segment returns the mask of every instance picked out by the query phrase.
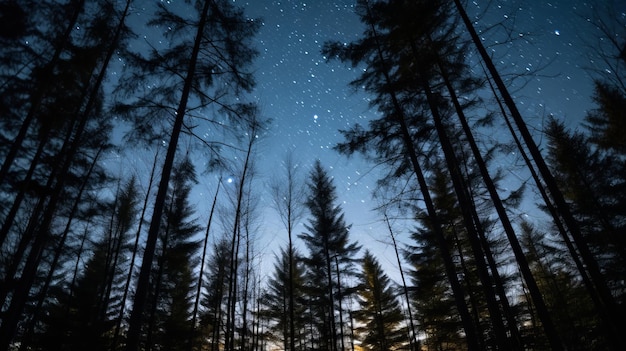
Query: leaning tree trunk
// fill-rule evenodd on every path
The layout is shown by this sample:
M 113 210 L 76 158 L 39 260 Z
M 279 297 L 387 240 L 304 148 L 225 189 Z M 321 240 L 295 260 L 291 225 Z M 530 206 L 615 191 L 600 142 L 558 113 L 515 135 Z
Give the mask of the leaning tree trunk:
M 612 295 L 601 272 L 597 262 L 590 250 L 582 234 L 579 226 L 572 214 L 555 180 L 528 129 L 508 90 L 480 39 L 460 0 L 453 0 L 475 46 L 492 77 L 527 147 L 556 206 L 558 213 L 563 219 L 584 263 L 602 303 L 602 308 L 610 319 L 607 325 L 611 330 L 611 335 L 614 346 L 620 345 L 619 331 L 624 329 L 624 317 L 620 314 L 621 310 Z M 555 330 L 551 330 L 548 336 L 552 347 L 558 349 L 562 348 L 559 341 Z M 560 233 L 565 237 L 567 233 Z
M 67 152 L 63 152 L 63 160 L 56 176 L 52 173 L 49 179 L 56 178 L 56 183 L 51 192 L 47 206 L 39 226 L 40 233 L 36 235 L 25 263 L 21 276 L 16 285 L 11 302 L 7 310 L 6 316 L 0 328 L 0 351 L 6 350 L 15 333 L 20 316 L 24 308 L 40 262 L 41 256 L 48 241 L 48 230 L 51 226 L 57 205 L 60 200 L 62 191 L 65 185 L 65 176 L 68 172 L 83 140 L 82 139 L 90 115 L 97 102 L 101 87 L 105 77 L 108 66 L 117 46 L 123 27 L 123 18 L 116 30 L 114 37 L 103 61 L 102 65 L 82 111 L 77 111 L 77 125 L 74 131 L 72 141 L 68 139 L 69 145 Z M 29 226 L 31 231 L 35 231 L 35 226 L 33 222 Z M 34 233 L 27 233 L 26 235 L 34 236 Z
M 397 244 L 394 233 L 391 226 L 389 219 L 385 212 L 384 216 L 392 241 L 397 261 L 398 266 L 400 273 L 403 291 L 403 294 L 406 300 L 408 316 L 409 320 L 410 336 L 409 340 L 410 344 L 410 351 L 419 351 L 421 348 L 413 318 L 409 293 L 405 278 L 403 269 Z
M 157 239 L 167 192 L 179 138 L 186 112 L 189 96 L 191 92 L 193 79 L 195 74 L 201 44 L 211 1 L 206 0 L 202 9 L 192 52 L 190 57 L 181 97 L 179 102 L 166 156 L 163 164 L 162 173 L 155 201 L 151 222 L 148 233 L 144 254 L 140 271 L 132 310 L 129 321 L 129 327 L 126 347 L 126 351 L 138 351 L 142 324 L 142 318 L 148 295 L 149 277 L 156 248 Z
M 423 172 L 420 165 L 406 121 L 402 107 L 395 93 L 393 91 L 389 93 L 396 115 L 396 120 L 400 127 L 404 144 L 414 172 L 417 178 L 429 219 L 438 242 L 439 249 L 443 259 L 446 273 L 452 289 L 457 309 L 463 325 L 466 337 L 468 351 L 476 351 L 480 350 L 479 343 L 479 339 L 465 300 L 465 292 L 458 279 L 455 266 L 452 258 L 448 243 L 443 232 L 441 222 L 437 213 Z M 374 34 L 375 43 L 377 48 L 377 54 L 381 62 L 386 62 L 373 23 L 369 25 Z M 383 67 L 383 73 L 387 84 L 391 86 L 392 82 L 386 67 Z M 372 17 L 369 7 L 368 10 L 368 17 Z

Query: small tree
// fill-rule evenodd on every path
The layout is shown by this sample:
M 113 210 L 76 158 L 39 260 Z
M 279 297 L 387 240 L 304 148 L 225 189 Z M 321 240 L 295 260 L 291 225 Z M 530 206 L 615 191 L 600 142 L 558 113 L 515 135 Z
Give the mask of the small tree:
M 404 324 L 405 318 L 397 298 L 398 293 L 392 286 L 390 280 L 383 271 L 380 265 L 370 252 L 366 250 L 362 266 L 362 272 L 359 276 L 360 283 L 358 293 L 360 309 L 352 313 L 361 326 L 356 328 L 356 332 L 365 350 L 374 351 L 388 351 L 395 350 L 405 347 L 408 343 L 408 332 Z
M 285 350 L 296 350 L 303 349 L 295 345 L 302 345 L 301 336 L 305 326 L 305 316 L 306 308 L 303 302 L 303 287 L 305 280 L 305 269 L 298 257 L 297 252 L 290 253 L 285 249 L 281 249 L 281 252 L 274 267 L 274 272 L 267 282 L 267 289 L 262 296 L 263 309 L 261 313 L 264 318 L 272 322 L 269 328 L 273 340 L 282 343 Z M 294 261 L 290 261 L 293 255 Z

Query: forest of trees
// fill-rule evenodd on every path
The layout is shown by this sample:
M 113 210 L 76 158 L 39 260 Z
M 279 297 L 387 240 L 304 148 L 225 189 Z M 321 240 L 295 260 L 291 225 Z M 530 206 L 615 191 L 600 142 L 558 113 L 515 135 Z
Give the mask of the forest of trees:
M 331 170 L 317 160 L 303 160 L 301 155 L 271 155 L 283 166 L 264 187 L 257 180 L 259 134 L 272 126 L 249 95 L 256 88 L 252 66 L 258 53 L 253 40 L 261 25 L 230 0 L 194 0 L 175 5 L 155 1 L 145 22 L 164 36 L 160 45 L 146 45 L 131 23 L 133 0 L 1 0 L 0 15 L 0 350 L 296 350 L 351 351 L 538 350 L 624 350 L 626 321 L 626 22 L 609 11 L 594 20 L 604 46 L 595 48 L 610 69 L 607 74 L 594 73 L 594 108 L 586 113 L 582 125 L 572 130 L 557 116 L 548 117 L 539 133 L 528 128 L 524 116 L 479 32 L 480 20 L 466 13 L 467 3 L 459 0 L 357 0 L 355 9 L 364 31 L 353 43 L 326 42 L 320 55 L 364 70 L 346 89 L 365 89 L 377 118 L 342 130 L 343 140 L 334 149 L 348 157 L 357 153 L 384 171 L 377 183 L 380 215 L 390 230 L 378 234 L 392 241 L 400 279 L 394 281 L 383 269 L 377 252 L 366 249 L 347 222 Z M 268 196 L 284 228 L 271 271 L 261 270 L 257 237 L 264 230 L 259 198 Z M 527 178 L 511 190 L 497 161 L 503 154 L 515 154 Z M 409 218 L 409 243 L 396 242 L 395 218 Z M 201 177 L 209 178 L 208 202 L 198 206 L 197 186 Z M 522 203 L 534 202 L 537 221 L 520 215 Z M 129 156 L 151 161 L 128 163 Z M 304 172 L 298 164 L 314 164 Z

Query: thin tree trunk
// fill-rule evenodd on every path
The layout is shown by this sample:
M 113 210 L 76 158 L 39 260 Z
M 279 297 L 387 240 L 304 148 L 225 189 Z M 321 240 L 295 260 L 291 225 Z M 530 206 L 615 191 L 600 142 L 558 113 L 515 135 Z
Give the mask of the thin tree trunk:
M 341 340 L 341 351 L 345 351 L 344 338 L 343 314 L 342 303 L 341 282 L 340 277 L 340 273 L 338 259 L 335 255 L 336 272 L 337 276 L 338 289 L 337 293 L 338 295 L 339 317 L 340 318 L 339 325 L 340 331 L 339 336 Z
M 257 125 L 255 120 L 251 126 L 252 127 L 245 160 L 241 176 L 239 183 L 233 230 L 231 249 L 230 272 L 228 302 L 228 310 L 226 326 L 226 338 L 225 342 L 227 350 L 234 350 L 235 320 L 237 285 L 238 258 L 240 239 L 240 223 L 242 209 L 243 195 L 250 165 L 253 146 L 255 139 Z
M 337 351 L 336 329 L 334 311 L 335 313 L 334 299 L 334 295 L 332 277 L 332 258 L 330 255 L 330 249 L 328 243 L 328 234 L 324 232 L 324 257 L 326 265 L 326 269 L 327 279 L 326 283 L 327 285 L 328 291 L 326 292 L 329 299 L 328 312 L 328 327 L 327 331 L 328 333 L 327 338 L 328 336 L 327 342 L 329 342 L 328 346 L 330 351 Z
M 520 133 L 551 195 L 559 214 L 563 219 L 586 267 L 597 290 L 603 308 L 610 320 L 606 326 L 611 329 L 610 335 L 615 348 L 620 344 L 619 331 L 624 329 L 624 321 L 619 308 L 609 289 L 597 263 L 584 238 L 577 222 L 574 218 L 555 180 L 531 135 L 522 117 L 497 70 L 474 28 L 472 23 L 459 0 L 454 0 L 459 13 L 479 53 L 511 114 Z M 548 338 L 553 349 L 563 349 L 554 326 L 544 325 L 544 329 L 548 328 Z M 568 234 L 562 233 L 563 237 Z
M 397 244 L 394 233 L 391 226 L 389 219 L 385 212 L 384 216 L 392 241 L 397 260 L 397 262 L 400 273 L 402 283 L 403 291 L 406 301 L 409 320 L 410 336 L 409 340 L 410 344 L 410 351 L 418 351 L 421 349 L 419 340 L 417 332 L 415 327 L 412 313 L 411 302 L 407 285 L 403 270 L 399 252 Z
M 54 210 L 51 204 L 52 193 L 58 188 L 55 184 L 55 180 L 59 179 L 58 174 L 62 174 L 61 169 L 64 163 L 62 155 L 69 154 L 68 148 L 70 147 L 73 123 L 68 129 L 65 135 L 60 152 L 56 156 L 56 162 L 52 167 L 51 171 L 43 188 L 46 191 L 40 195 L 34 208 L 30 214 L 28 223 L 24 232 L 18 243 L 16 250 L 13 253 L 11 260 L 5 273 L 6 281 L 12 281 L 15 277 L 29 245 L 33 245 L 33 241 L 37 239 L 36 231 L 41 216 L 45 216 L 46 211 Z M 23 199 L 20 195 L 25 194 L 21 191 L 14 200 L 10 213 L 12 217 L 7 219 L 2 228 L 2 235 L 7 236 L 15 216 Z M 7 303 L 6 299 L 11 289 L 16 289 L 12 284 L 4 284 L 0 289 L 0 305 Z M 34 171 L 36 162 L 32 162 L 28 173 L 32 175 L 31 170 Z M 41 229 L 39 235 L 44 235 Z M 8 323 L 4 322 L 3 326 Z M 51 190 L 54 186 L 55 190 Z M 47 204 L 46 200 L 49 200 Z
M 250 243 L 248 223 L 250 214 L 247 212 L 245 231 L 246 240 L 245 259 L 246 265 L 245 263 L 244 286 L 243 292 L 242 311 L 242 320 L 240 350 L 247 350 L 248 322 L 248 308 L 250 276 L 251 268 L 250 247 Z
M 455 90 L 452 86 L 447 73 L 447 72 L 438 59 L 438 65 L 458 117 L 465 135 L 472 151 L 472 153 L 499 217 L 518 263 L 526 267 L 522 272 L 524 278 L 528 285 L 533 297 L 542 300 L 538 303 L 545 305 L 533 276 L 528 267 L 528 263 L 500 197 L 475 140 L 466 119 L 463 109 L 460 104 Z M 523 348 L 523 343 L 507 298 L 504 292 L 504 288 L 495 263 L 493 259 L 493 255 L 489 254 L 487 256 L 504 311 L 512 338 L 512 347 L 519 349 Z M 490 250 L 484 234 L 481 239 L 486 250 Z
M 189 60 L 189 64 L 180 101 L 177 109 L 166 156 L 164 162 L 150 226 L 139 276 L 132 310 L 129 321 L 129 327 L 126 347 L 126 351 L 138 351 L 142 324 L 142 318 L 148 294 L 149 282 L 149 277 L 155 252 L 157 239 L 170 178 L 172 170 L 179 137 L 185 116 L 189 97 L 198 61 L 198 57 L 211 1 L 206 0 L 202 9 L 191 56 Z
M 138 226 L 136 233 L 129 266 L 129 270 L 124 287 L 124 291 L 122 299 L 120 311 L 116 323 L 115 331 L 112 342 L 112 349 L 116 349 L 120 333 L 125 310 L 128 293 L 130 289 L 130 285 L 134 271 L 135 261 L 139 247 L 139 243 L 141 236 L 141 232 L 147 208 L 153 183 L 158 159 L 158 148 L 154 158 L 154 159 L 143 204 Z
M 594 305 L 601 316 L 605 325 L 607 325 L 607 329 L 611 334 L 611 319 L 603 305 L 598 293 L 589 277 L 579 254 L 569 236 L 562 220 L 557 211 L 532 163 L 522 145 L 514 129 L 501 101 L 497 95 L 495 97 L 506 124 L 521 155 L 524 160 L 542 198 L 547 210 L 550 214 L 568 250 L 573 261 Z M 491 89 L 496 94 L 495 88 L 492 84 L 490 79 L 487 79 Z M 619 341 L 613 340 L 612 342 L 619 345 Z M 610 339 L 615 337 L 609 335 Z
M 483 336 L 479 341 L 482 350 L 486 349 L 484 337 L 485 329 L 482 325 L 480 315 L 481 317 L 481 309 L 477 300 L 476 285 L 472 279 L 469 278 L 473 275 L 468 268 L 466 262 L 465 254 L 463 250 L 463 245 L 459 237 L 457 229 L 452 229 L 452 234 L 455 242 L 459 260 L 459 266 L 465 278 L 464 281 L 467 287 L 469 303 L 471 307 L 471 311 L 476 327 L 478 333 Z
M 463 325 L 466 337 L 468 351 L 476 351 L 480 350 L 476 329 L 472 322 L 465 298 L 465 292 L 459 282 L 448 244 L 443 232 L 441 223 L 432 200 L 427 183 L 420 165 L 406 121 L 402 107 L 394 92 L 390 92 L 389 94 L 397 116 L 397 121 L 400 127 L 404 143 L 421 191 L 428 216 L 431 222 L 445 266 L 446 273 L 452 289 L 457 309 Z M 370 27 L 375 36 L 378 57 L 382 62 L 386 62 L 380 46 L 374 25 L 370 23 Z M 392 81 L 389 76 L 387 67 L 383 67 L 386 83 L 391 86 Z M 368 6 L 368 17 L 372 18 L 371 12 Z
M 212 204 L 206 228 L 200 265 L 200 269 L 199 273 L 192 315 L 191 326 L 191 333 L 190 331 L 188 350 L 191 351 L 193 350 L 193 346 L 195 335 L 197 316 L 199 308 L 204 271 L 205 261 L 208 242 L 213 216 L 216 205 L 219 192 L 221 184 L 221 176 L 217 183 L 217 187 Z
M 432 91 L 423 67 L 420 66 L 418 75 L 426 96 L 429 107 L 442 149 L 448 170 L 450 175 L 466 229 L 468 238 L 475 261 L 478 274 L 485 296 L 495 335 L 500 348 L 504 349 L 508 349 L 508 342 L 504 325 L 499 307 L 495 297 L 490 275 L 485 260 L 485 254 L 479 239 L 483 230 L 480 222 L 473 215 L 471 202 L 466 183 L 463 178 L 459 168 L 459 162 L 443 122 L 443 119 L 439 112 L 439 107 L 436 101 L 436 97 Z M 415 55 L 417 50 L 413 45 L 413 41 L 411 40 L 412 48 Z
M 20 315 L 24 308 L 28 294 L 33 284 L 42 253 L 48 239 L 48 229 L 51 224 L 63 188 L 65 184 L 65 177 L 79 148 L 84 131 L 91 112 L 96 103 L 97 98 L 109 64 L 121 35 L 123 25 L 123 19 L 116 29 L 112 43 L 107 52 L 98 75 L 83 109 L 82 113 L 77 111 L 78 125 L 75 130 L 73 139 L 65 156 L 64 161 L 57 178 L 57 183 L 51 194 L 48 205 L 39 228 L 41 232 L 35 239 L 20 278 L 16 286 L 14 294 L 6 314 L 6 318 L 0 328 L 0 351 L 5 351 L 14 335 Z M 125 8 L 129 9 L 129 2 Z M 51 178 L 55 178 L 52 173 Z

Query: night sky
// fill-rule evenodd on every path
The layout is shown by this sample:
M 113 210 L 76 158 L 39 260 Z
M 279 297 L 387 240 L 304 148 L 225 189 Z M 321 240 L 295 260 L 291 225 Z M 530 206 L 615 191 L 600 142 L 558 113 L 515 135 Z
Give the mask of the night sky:
M 263 116 L 274 121 L 259 145 L 258 156 L 259 180 L 261 184 L 280 174 L 280 165 L 288 149 L 292 150 L 305 176 L 315 160 L 319 159 L 333 177 L 348 224 L 352 225 L 351 238 L 377 253 L 378 258 L 392 276 L 396 264 L 393 248 L 388 245 L 388 232 L 380 214 L 371 210 L 380 204 L 371 197 L 378 171 L 358 157 L 346 158 L 331 149 L 342 138 L 338 131 L 357 123 L 364 124 L 377 113 L 368 107 L 368 97 L 363 91 L 352 91 L 348 84 L 359 72 L 337 61 L 327 62 L 320 52 L 321 46 L 328 40 L 347 42 L 355 41 L 364 30 L 354 11 L 355 0 L 331 0 L 299 1 L 290 0 L 272 1 L 267 0 L 247 1 L 233 0 L 235 4 L 243 7 L 249 17 L 262 19 L 262 25 L 255 41 L 260 54 L 255 63 L 257 87 L 252 97 L 260 106 Z M 520 74 L 526 74 L 510 82 L 518 105 L 531 129 L 539 131 L 548 113 L 564 119 L 570 127 L 577 127 L 587 110 L 591 108 L 592 80 L 591 70 L 606 71 L 602 63 L 589 47 L 598 45 L 599 34 L 591 23 L 594 4 L 603 4 L 607 1 L 556 0 L 550 2 L 496 0 L 486 9 L 488 1 L 469 1 L 468 12 L 477 16 L 476 29 L 484 30 L 499 22 L 503 24 L 481 34 L 502 74 L 508 79 Z M 260 249 L 268 261 L 273 262 L 274 256 L 287 240 L 284 229 L 269 207 L 269 194 L 261 194 L 264 213 L 263 233 L 259 236 Z M 409 228 L 403 222 L 395 222 L 400 240 L 408 244 Z M 214 186 L 208 182 L 198 193 L 209 201 L 214 191 Z M 626 18 L 626 4 L 612 0 L 618 7 L 615 13 Z M 513 42 L 507 43 L 503 28 L 509 28 Z M 205 211 L 199 208 L 199 218 L 205 218 Z M 295 233 L 301 233 L 305 228 L 300 224 Z M 508 167 L 506 158 L 500 166 Z
M 284 0 L 280 1 L 253 1 L 240 3 L 251 17 L 262 17 L 263 25 L 258 36 L 258 43 L 261 54 L 257 61 L 258 86 L 256 96 L 264 114 L 274 120 L 270 135 L 262 142 L 263 174 L 270 176 L 287 149 L 293 150 L 306 169 L 316 159 L 320 159 L 334 178 L 348 223 L 352 224 L 351 237 L 384 254 L 378 259 L 391 265 L 395 264 L 392 249 L 378 241 L 389 241 L 387 230 L 379 214 L 370 210 L 379 204 L 370 198 L 377 171 L 356 156 L 349 159 L 334 152 L 332 148 L 342 137 L 336 130 L 358 123 L 364 123 L 376 113 L 368 109 L 367 95 L 362 92 L 354 92 L 346 85 L 359 74 L 342 63 L 334 61 L 327 63 L 320 53 L 321 44 L 329 40 L 349 42 L 358 38 L 364 29 L 354 13 L 354 1 L 300 1 Z M 529 74 L 511 83 L 524 89 L 514 91 L 518 106 L 532 129 L 539 130 L 548 113 L 564 119 L 569 126 L 576 127 L 591 106 L 592 78 L 589 69 L 602 70 L 606 69 L 589 47 L 598 43 L 598 33 L 588 19 L 592 18 L 594 4 L 604 4 L 606 1 L 494 1 L 490 8 L 485 8 L 487 1 L 471 1 L 467 12 L 476 14 L 485 13 L 477 22 L 477 29 L 484 29 L 499 21 L 513 29 L 513 43 L 503 46 L 502 31 L 493 30 L 483 33 L 485 44 L 489 46 L 503 74 Z M 407 243 L 408 232 L 400 230 L 399 235 Z M 618 13 L 624 18 L 626 5 L 622 3 Z

